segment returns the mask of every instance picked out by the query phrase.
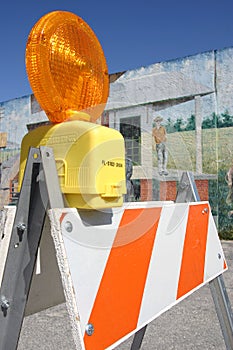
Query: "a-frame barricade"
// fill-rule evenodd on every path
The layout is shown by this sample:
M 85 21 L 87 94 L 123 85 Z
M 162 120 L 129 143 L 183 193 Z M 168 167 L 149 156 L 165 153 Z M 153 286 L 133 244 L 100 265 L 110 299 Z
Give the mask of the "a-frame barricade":
M 222 274 L 227 268 L 225 259 L 208 202 L 201 202 L 191 173 L 184 173 L 181 179 L 175 203 L 165 202 L 128 203 L 121 208 L 98 211 L 87 211 L 65 208 L 59 186 L 55 163 L 51 149 L 44 147 L 38 149 L 32 148 L 29 154 L 22 187 L 15 216 L 10 208 L 1 233 L 4 238 L 0 242 L 1 261 L 0 268 L 0 350 L 16 350 L 24 316 L 65 301 L 69 312 L 74 342 L 77 349 L 88 350 L 113 349 L 129 336 L 135 334 L 131 350 L 140 349 L 147 325 L 154 319 L 204 284 L 209 283 L 227 350 L 233 348 L 233 317 Z M 46 260 L 46 265 L 41 274 L 35 272 L 43 265 Z M 169 253 L 169 260 L 166 264 L 165 246 Z M 193 278 L 187 282 L 186 276 L 193 272 Z M 193 240 L 198 243 L 193 250 Z M 47 288 L 50 282 L 55 288 Z M 156 279 L 158 286 L 153 285 Z M 8 232 L 12 225 L 12 233 Z

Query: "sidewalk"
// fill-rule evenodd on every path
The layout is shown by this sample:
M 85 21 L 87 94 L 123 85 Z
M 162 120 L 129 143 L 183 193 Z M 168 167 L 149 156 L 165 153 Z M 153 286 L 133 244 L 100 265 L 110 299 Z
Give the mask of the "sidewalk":
M 213 349 L 224 350 L 226 349 L 210 291 L 209 286 L 206 285 L 178 304 L 148 325 L 141 350 L 208 350 Z M 24 319 L 18 350 L 71 350 L 75 349 L 72 339 L 68 316 L 66 310 L 65 303 L 28 317 Z M 223 241 L 222 244 L 229 269 L 224 275 L 224 279 L 231 304 L 233 309 L 233 241 Z M 130 349 L 133 337 L 131 337 L 115 349 L 119 350 L 126 350 Z

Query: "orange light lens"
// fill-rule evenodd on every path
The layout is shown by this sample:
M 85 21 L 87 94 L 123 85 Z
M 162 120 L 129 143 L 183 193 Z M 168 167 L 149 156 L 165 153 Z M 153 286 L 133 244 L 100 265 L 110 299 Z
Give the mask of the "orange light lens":
M 61 11 L 56 11 L 47 14 L 40 19 L 32 29 L 28 39 L 26 50 L 26 67 L 29 80 L 33 91 L 38 102 L 49 118 L 51 122 L 58 123 L 70 119 L 86 119 L 85 112 L 89 115 L 92 122 L 96 121 L 103 111 L 108 97 L 109 89 L 109 79 L 107 66 L 104 54 L 101 46 L 95 34 L 85 21 L 73 13 Z M 85 113 L 76 113 L 80 111 Z

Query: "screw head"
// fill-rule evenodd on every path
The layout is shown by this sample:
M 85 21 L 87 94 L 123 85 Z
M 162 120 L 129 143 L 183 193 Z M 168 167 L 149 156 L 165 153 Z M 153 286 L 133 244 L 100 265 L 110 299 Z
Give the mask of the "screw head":
M 91 336 L 94 332 L 94 326 L 90 323 L 86 325 L 85 331 L 88 336 Z
M 19 223 L 17 226 L 17 228 L 18 230 L 23 232 L 24 230 L 25 232 L 26 226 L 24 223 Z
M 209 208 L 205 208 L 202 210 L 202 214 L 207 214 L 209 210 L 207 209 Z
M 69 221 L 66 221 L 65 224 L 65 229 L 68 233 L 72 232 L 73 228 L 73 224 Z
M 10 306 L 10 304 L 8 300 L 7 300 L 5 296 L 2 296 L 0 300 L 1 301 L 1 305 L 0 303 L 1 307 L 2 310 L 7 310 Z

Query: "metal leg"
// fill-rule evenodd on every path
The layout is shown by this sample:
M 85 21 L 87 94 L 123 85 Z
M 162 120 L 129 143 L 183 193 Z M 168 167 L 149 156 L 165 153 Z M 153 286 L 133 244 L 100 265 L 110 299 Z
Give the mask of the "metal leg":
M 194 178 L 192 173 L 188 172 L 184 172 L 182 175 L 178 188 L 177 194 L 175 202 L 178 203 L 184 203 L 200 201 L 200 197 L 198 193 Z
M 209 283 L 211 292 L 214 302 L 216 311 L 220 324 L 226 347 L 227 350 L 233 350 L 233 316 L 230 303 L 222 274 Z M 180 203 L 200 201 L 200 199 L 194 179 L 193 174 L 189 172 L 183 172 L 179 185 L 175 202 Z M 135 334 L 131 348 L 131 350 L 136 350 L 140 349 L 146 329 L 146 326 Z
M 227 350 L 233 350 L 233 318 L 231 306 L 225 286 L 223 275 L 220 275 L 210 282 L 209 284 L 211 292 L 214 302 L 216 311 L 220 324 L 226 347 Z M 200 199 L 192 173 L 186 172 L 182 175 L 177 194 L 176 202 L 200 201 Z
M 146 330 L 147 326 L 144 327 L 137 332 L 136 332 L 131 346 L 131 350 L 139 350 L 141 347 L 142 343 Z
M 32 150 L 29 154 L 27 165 L 25 171 L 25 175 L 19 200 L 11 237 L 0 294 L 1 301 L 0 322 L 0 350 L 6 349 L 11 350 L 16 349 L 23 319 L 24 311 L 30 286 L 31 277 L 33 272 L 38 247 L 46 210 L 41 200 L 40 193 L 39 184 L 37 180 L 40 162 L 36 158 L 35 154 Z
M 220 276 L 216 278 L 212 281 L 209 284 L 211 292 L 214 302 L 216 310 L 220 324 L 224 339 L 226 347 L 227 350 L 232 350 L 233 348 L 233 317 L 230 303 L 223 278 L 222 274 Z
M 45 189 L 48 196 L 49 206 L 49 208 L 63 208 L 64 204 L 62 194 L 60 188 L 59 180 L 57 174 L 56 164 L 54 158 L 52 149 L 47 147 L 40 147 L 40 151 L 43 167 L 43 171 L 44 179 L 45 183 L 43 184 Z
M 43 148 L 40 153 L 39 149 L 31 148 L 29 153 L 17 209 L 14 223 L 3 277 L 0 292 L 0 350 L 15 350 L 17 346 L 23 319 L 32 277 L 45 218 L 48 202 L 53 205 L 59 207 L 63 203 L 61 198 L 58 194 L 57 201 L 49 200 L 49 194 L 46 185 L 48 181 L 46 178 L 50 169 L 50 176 L 54 184 L 58 184 L 56 168 L 51 149 Z M 50 160 L 52 166 L 43 172 L 43 160 L 46 165 L 46 158 Z M 60 188 L 51 185 L 53 191 L 60 192 Z

